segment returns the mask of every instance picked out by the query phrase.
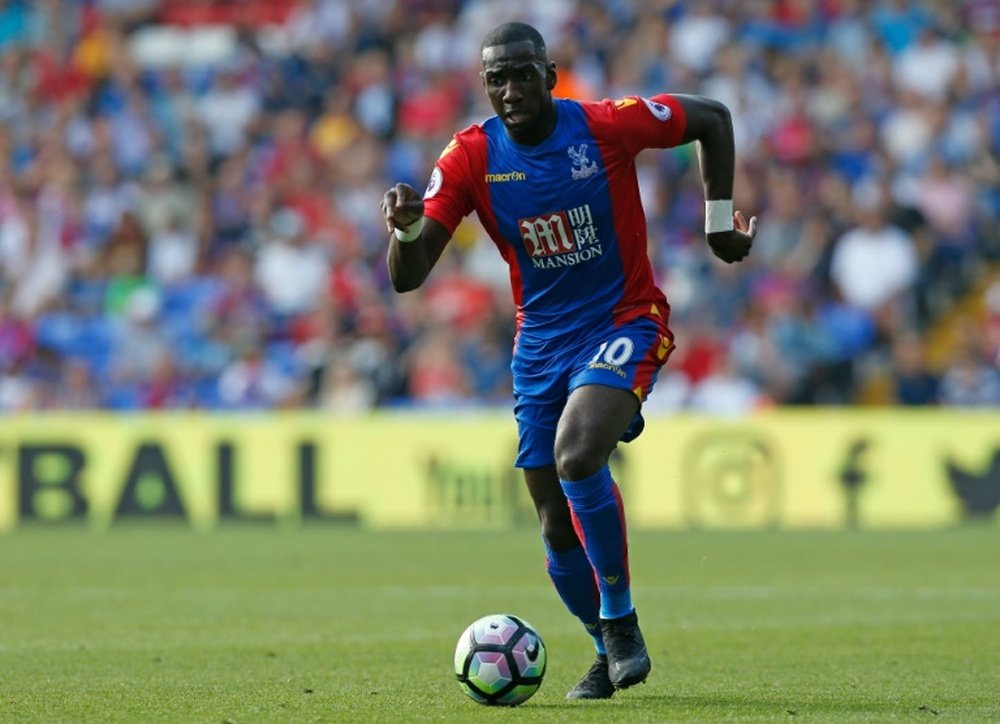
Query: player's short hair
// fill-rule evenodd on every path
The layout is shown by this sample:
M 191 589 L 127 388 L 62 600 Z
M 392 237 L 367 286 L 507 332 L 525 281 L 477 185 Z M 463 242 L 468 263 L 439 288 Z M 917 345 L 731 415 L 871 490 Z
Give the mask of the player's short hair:
M 547 61 L 547 51 L 544 39 L 537 29 L 525 23 L 513 21 L 501 24 L 493 29 L 484 37 L 481 47 L 481 51 L 487 48 L 523 41 L 530 41 L 533 45 L 536 57 L 540 60 Z

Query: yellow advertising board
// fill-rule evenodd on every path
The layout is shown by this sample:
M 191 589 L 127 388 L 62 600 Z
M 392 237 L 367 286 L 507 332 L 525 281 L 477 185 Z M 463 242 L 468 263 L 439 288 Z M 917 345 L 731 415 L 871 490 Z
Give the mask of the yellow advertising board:
M 22 520 L 85 520 L 100 529 L 128 516 L 183 516 L 199 529 L 209 529 L 225 518 L 264 518 L 291 525 L 305 518 L 353 520 L 375 528 L 507 526 L 536 519 L 518 471 L 512 467 L 516 444 L 516 429 L 509 412 L 428 414 L 381 413 L 351 419 L 306 413 L 230 416 L 190 413 L 145 415 L 61 414 L 7 418 L 0 427 L 0 530 L 14 529 Z M 612 460 L 613 471 L 622 488 L 631 526 L 670 528 L 799 528 L 948 526 L 972 517 L 997 523 L 1000 504 L 1000 412 L 811 409 L 766 411 L 737 421 L 687 416 L 650 419 L 638 441 L 618 448 Z

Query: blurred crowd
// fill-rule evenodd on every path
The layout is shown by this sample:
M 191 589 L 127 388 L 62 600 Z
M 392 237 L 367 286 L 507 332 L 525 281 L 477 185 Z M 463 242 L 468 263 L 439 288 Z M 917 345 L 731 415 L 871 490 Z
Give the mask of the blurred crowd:
M 212 409 L 313 408 L 351 412 L 382 406 L 508 405 L 513 315 L 506 267 L 474 218 L 464 222 L 426 286 L 403 296 L 393 293 L 385 268 L 386 232 L 377 206 L 386 187 L 400 180 L 422 189 L 434 161 L 454 131 L 490 115 L 478 78 L 480 40 L 493 25 L 523 19 L 541 29 L 560 74 L 556 95 L 586 99 L 680 91 L 718 98 L 732 109 L 738 159 L 735 207 L 759 217 L 760 231 L 749 260 L 730 267 L 713 260 L 703 240 L 703 194 L 693 147 L 641 154 L 637 164 L 650 229 L 649 252 L 669 301 L 679 345 L 647 405 L 653 409 L 734 413 L 775 404 L 1000 405 L 1000 227 L 1000 0 L 300 0 L 0 0 L 0 410 L 208 408 Z

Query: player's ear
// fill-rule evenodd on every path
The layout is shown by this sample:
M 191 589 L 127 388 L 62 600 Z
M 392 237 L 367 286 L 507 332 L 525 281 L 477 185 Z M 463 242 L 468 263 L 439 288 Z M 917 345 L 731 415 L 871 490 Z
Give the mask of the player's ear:
M 550 92 L 556 87 L 557 80 L 556 66 L 554 60 L 548 64 L 546 72 L 547 88 Z

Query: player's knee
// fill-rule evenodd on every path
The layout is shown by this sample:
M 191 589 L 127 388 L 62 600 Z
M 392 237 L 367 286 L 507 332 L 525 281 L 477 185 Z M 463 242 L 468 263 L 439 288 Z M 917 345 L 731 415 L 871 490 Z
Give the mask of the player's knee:
M 601 469 L 606 462 L 608 456 L 602 451 L 577 441 L 557 444 L 555 452 L 557 472 L 561 480 L 570 481 L 577 481 L 582 480 L 594 474 Z

